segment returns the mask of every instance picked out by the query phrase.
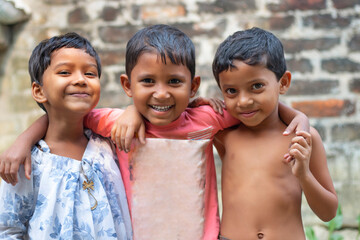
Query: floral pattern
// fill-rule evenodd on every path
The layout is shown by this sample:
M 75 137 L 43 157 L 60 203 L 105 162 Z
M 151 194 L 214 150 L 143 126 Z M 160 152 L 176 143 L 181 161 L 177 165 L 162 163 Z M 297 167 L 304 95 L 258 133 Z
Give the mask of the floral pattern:
M 32 175 L 30 181 L 25 178 L 23 165 L 19 171 L 19 183 L 15 186 L 3 182 L 0 186 L 0 233 L 0 239 L 77 239 L 81 240 L 94 239 L 113 239 L 128 240 L 132 239 L 132 231 L 128 206 L 123 183 L 114 151 L 114 146 L 106 139 L 94 134 L 89 130 L 84 131 L 89 139 L 88 144 L 81 161 L 52 154 L 45 141 L 41 140 L 32 150 Z M 92 180 L 95 186 L 90 191 L 94 198 L 89 194 L 87 189 L 83 189 L 83 181 Z M 97 200 L 97 206 L 93 211 L 91 209 Z

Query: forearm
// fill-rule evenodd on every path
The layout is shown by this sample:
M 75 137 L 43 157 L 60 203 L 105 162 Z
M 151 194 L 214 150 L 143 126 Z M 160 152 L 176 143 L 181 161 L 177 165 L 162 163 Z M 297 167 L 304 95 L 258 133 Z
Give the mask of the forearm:
M 27 129 L 20 135 L 18 137 L 16 141 L 17 142 L 28 144 L 32 146 L 45 136 L 47 130 L 48 124 L 48 119 L 47 115 L 44 115 L 38 119 Z
M 84 125 L 85 127 L 90 129 L 94 132 L 105 137 L 110 137 L 111 133 L 111 130 L 115 122 L 120 115 L 122 115 L 123 111 L 122 109 L 100 108 L 102 109 L 96 109 L 92 110 L 85 118 L 84 121 Z
M 302 177 L 299 181 L 305 196 L 310 207 L 313 211 L 321 220 L 326 221 L 330 221 L 334 217 L 335 217 L 338 205 L 338 200 L 336 194 L 328 190 L 321 185 L 316 179 L 310 171 L 309 173 L 305 174 L 306 176 Z
M 293 132 L 303 131 L 310 132 L 310 125 L 309 120 L 305 114 L 292 108 L 287 106 L 279 101 L 279 116 L 282 121 L 288 126 L 284 132 L 284 135 L 287 135 Z

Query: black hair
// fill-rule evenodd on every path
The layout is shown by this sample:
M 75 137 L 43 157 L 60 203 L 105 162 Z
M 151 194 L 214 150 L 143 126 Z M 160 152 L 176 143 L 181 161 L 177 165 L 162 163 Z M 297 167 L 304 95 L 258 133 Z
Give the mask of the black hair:
M 39 43 L 33 50 L 29 60 L 29 64 L 28 68 L 30 75 L 31 79 L 31 83 L 35 82 L 41 86 L 43 85 L 43 75 L 45 71 L 51 63 L 51 56 L 53 52 L 59 49 L 64 48 L 69 48 L 82 49 L 91 56 L 94 57 L 97 64 L 97 68 L 99 79 L 101 75 L 101 64 L 100 59 L 98 55 L 93 47 L 87 39 L 73 32 L 71 32 L 63 35 L 55 36 L 49 39 L 44 40 Z M 43 104 L 39 103 L 37 104 L 46 112 Z
M 130 79 L 131 73 L 141 55 L 145 52 L 156 52 L 161 57 L 161 61 L 166 64 L 166 57 L 168 57 L 173 64 L 182 65 L 186 66 L 189 70 L 191 74 L 191 79 L 193 79 L 195 75 L 195 48 L 193 43 L 187 35 L 178 29 L 169 25 L 157 24 L 144 28 L 139 31 L 128 41 L 126 49 L 126 73 Z
M 238 31 L 226 38 L 219 46 L 215 55 L 212 66 L 214 76 L 219 86 L 219 74 L 224 71 L 234 68 L 233 61 L 236 60 L 242 61 L 249 65 L 262 65 L 274 73 L 278 81 L 286 71 L 286 64 L 283 47 L 279 39 L 274 34 L 259 28 L 254 27 L 250 29 L 242 31 Z

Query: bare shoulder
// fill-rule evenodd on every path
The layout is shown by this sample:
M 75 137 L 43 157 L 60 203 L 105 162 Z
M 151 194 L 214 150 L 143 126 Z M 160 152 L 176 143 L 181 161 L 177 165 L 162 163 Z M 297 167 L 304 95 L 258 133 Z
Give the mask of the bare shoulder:
M 321 137 L 319 133 L 315 128 L 311 127 L 310 130 L 312 145 L 312 150 L 310 163 L 310 167 L 314 169 L 316 169 L 316 166 L 322 166 L 327 165 L 326 153 Z
M 321 137 L 319 133 L 314 127 L 310 127 L 310 132 L 312 140 L 313 146 L 314 147 L 316 147 L 320 145 L 321 147 L 323 144 L 323 142 Z

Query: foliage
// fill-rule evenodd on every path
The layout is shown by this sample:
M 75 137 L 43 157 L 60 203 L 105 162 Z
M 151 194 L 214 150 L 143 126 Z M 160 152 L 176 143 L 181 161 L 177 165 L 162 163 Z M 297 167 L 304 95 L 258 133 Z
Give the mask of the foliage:
M 309 226 L 305 228 L 305 234 L 308 240 L 318 240 L 318 239 L 315 234 L 314 229 L 311 227 Z
M 342 240 L 344 239 L 343 236 L 337 233 L 334 233 L 335 230 L 337 230 L 341 229 L 343 222 L 343 217 L 341 207 L 341 205 L 339 204 L 336 215 L 331 221 L 325 223 L 325 224 L 327 227 L 329 232 L 329 236 L 328 239 L 331 240 Z
M 340 204 L 339 203 L 339 207 L 338 207 L 336 216 L 330 221 L 325 223 L 329 233 L 328 238 L 328 240 L 344 240 L 344 238 L 341 234 L 337 233 L 335 233 L 336 230 L 340 230 L 342 228 L 343 222 L 343 216 Z M 307 240 L 318 240 L 318 238 L 316 237 L 314 229 L 310 226 L 306 227 L 305 228 L 305 232 Z M 360 240 L 360 216 L 359 214 L 356 220 L 358 225 L 357 229 L 358 233 L 357 232 L 356 240 Z

